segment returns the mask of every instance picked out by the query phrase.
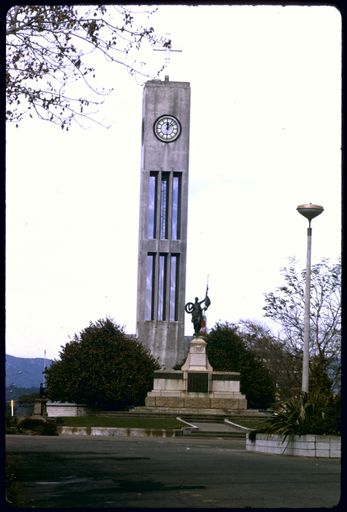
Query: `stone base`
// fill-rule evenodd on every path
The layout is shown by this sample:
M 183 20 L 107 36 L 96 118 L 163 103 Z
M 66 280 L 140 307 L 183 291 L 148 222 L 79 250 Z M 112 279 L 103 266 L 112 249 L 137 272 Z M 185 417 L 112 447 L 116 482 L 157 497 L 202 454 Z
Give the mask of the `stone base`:
M 195 337 L 191 342 L 188 356 L 180 370 L 165 371 L 161 370 L 155 372 L 153 390 L 147 394 L 145 401 L 146 407 L 172 409 L 193 409 L 198 410 L 205 409 L 220 410 L 230 412 L 235 410 L 240 411 L 247 409 L 247 401 L 245 395 L 240 394 L 240 374 L 236 372 L 214 372 L 208 360 L 206 350 L 206 341 L 200 337 Z
M 47 400 L 45 399 L 35 399 L 33 412 L 32 415 L 32 416 L 36 417 L 40 416 L 41 417 L 46 417 L 47 415 L 46 404 Z
M 153 407 L 175 409 L 196 409 L 194 410 L 206 409 L 226 411 L 231 411 L 238 410 L 242 411 L 247 409 L 247 401 L 241 394 L 241 397 L 229 398 L 216 398 L 210 397 L 208 393 L 204 396 L 192 396 L 188 393 L 184 396 L 179 397 L 171 396 L 146 396 L 145 403 L 146 407 Z
M 64 402 L 52 402 L 48 401 L 46 405 L 47 413 L 48 417 L 66 417 L 87 416 L 87 408 L 85 404 L 80 404 Z
M 211 372 L 213 370 L 208 360 L 206 350 L 207 343 L 203 338 L 199 336 L 200 337 L 194 337 L 190 343 L 188 356 L 185 362 L 181 368 L 182 371 L 207 371 Z
M 146 406 L 138 406 L 128 411 L 131 414 L 148 414 L 168 416 L 183 415 L 191 415 L 195 414 L 208 416 L 212 417 L 217 416 L 226 416 L 229 418 L 235 418 L 235 422 L 237 423 L 240 417 L 246 417 L 254 419 L 255 417 L 260 418 L 267 418 L 272 416 L 272 414 L 267 412 L 256 410 L 258 409 L 234 409 L 230 410 L 213 408 L 214 409 L 198 408 L 200 409 L 192 408 L 181 408 Z

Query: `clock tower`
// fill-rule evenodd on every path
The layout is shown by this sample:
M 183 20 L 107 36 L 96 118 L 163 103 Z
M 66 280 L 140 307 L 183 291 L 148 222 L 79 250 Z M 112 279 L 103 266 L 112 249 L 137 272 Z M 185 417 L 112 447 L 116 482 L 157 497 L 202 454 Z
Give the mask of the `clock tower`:
M 190 83 L 172 81 L 166 76 L 164 81 L 154 79 L 145 83 L 143 94 L 142 146 L 141 165 L 140 208 L 137 295 L 137 335 L 140 341 L 148 347 L 153 356 L 157 358 L 162 368 L 171 368 L 182 361 L 186 354 L 184 343 L 184 314 L 186 267 L 189 148 L 190 104 Z

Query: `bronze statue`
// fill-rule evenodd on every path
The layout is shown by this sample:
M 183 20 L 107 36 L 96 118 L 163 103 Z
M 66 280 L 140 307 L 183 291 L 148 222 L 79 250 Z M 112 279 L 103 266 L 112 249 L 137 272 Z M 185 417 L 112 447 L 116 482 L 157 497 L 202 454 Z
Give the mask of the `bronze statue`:
M 207 294 L 208 290 L 208 285 L 207 287 L 205 297 L 203 300 L 199 301 L 198 297 L 195 297 L 195 303 L 189 302 L 185 305 L 185 309 L 186 313 L 191 314 L 192 318 L 191 320 L 194 326 L 194 336 L 199 336 L 202 325 L 203 317 L 204 313 L 208 308 L 211 302 Z M 204 302 L 204 306 L 202 309 L 201 306 Z

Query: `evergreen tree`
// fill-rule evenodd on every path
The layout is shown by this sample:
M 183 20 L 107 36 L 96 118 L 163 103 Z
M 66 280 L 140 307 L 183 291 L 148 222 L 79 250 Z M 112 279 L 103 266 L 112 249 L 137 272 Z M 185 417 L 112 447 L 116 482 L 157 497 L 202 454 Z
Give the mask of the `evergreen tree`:
M 252 351 L 248 349 L 239 332 L 237 326 L 226 323 L 217 323 L 207 336 L 207 352 L 209 361 L 215 371 L 229 371 L 240 372 L 240 392 L 246 395 L 249 408 L 267 408 L 275 401 L 275 386 L 269 371 L 265 367 L 262 361 Z
M 147 393 L 152 388 L 153 372 L 159 365 L 144 346 L 137 340 L 126 335 L 122 328 L 108 318 L 90 324 L 62 348 L 60 355 L 60 360 L 53 361 L 52 365 L 46 369 L 46 396 L 52 400 L 85 403 L 90 407 L 98 409 L 113 410 L 123 409 L 142 404 Z

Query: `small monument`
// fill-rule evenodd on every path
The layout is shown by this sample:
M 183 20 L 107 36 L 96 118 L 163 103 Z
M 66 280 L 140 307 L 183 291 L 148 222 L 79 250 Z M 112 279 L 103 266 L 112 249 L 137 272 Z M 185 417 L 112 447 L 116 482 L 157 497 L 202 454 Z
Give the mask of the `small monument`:
M 191 314 L 194 327 L 194 334 L 189 347 L 189 352 L 185 361 L 180 370 L 172 370 L 168 371 L 162 370 L 155 371 L 153 390 L 147 394 L 145 401 L 146 407 L 160 411 L 169 410 L 174 410 L 178 412 L 194 412 L 198 410 L 207 410 L 211 412 L 222 412 L 241 411 L 247 409 L 247 401 L 245 395 L 240 394 L 240 372 L 222 372 L 214 371 L 208 360 L 206 348 L 207 344 L 203 336 L 206 332 L 206 319 L 205 312 L 211 303 L 208 294 L 207 286 L 205 298 L 200 302 L 197 296 L 194 303 L 188 302 L 185 306 L 186 313 Z
M 43 383 L 40 383 L 40 397 L 35 399 L 34 403 L 34 407 L 32 416 L 46 418 L 47 416 L 47 410 L 46 406 L 47 400 L 45 394 L 45 389 Z

